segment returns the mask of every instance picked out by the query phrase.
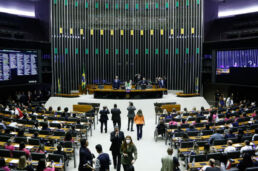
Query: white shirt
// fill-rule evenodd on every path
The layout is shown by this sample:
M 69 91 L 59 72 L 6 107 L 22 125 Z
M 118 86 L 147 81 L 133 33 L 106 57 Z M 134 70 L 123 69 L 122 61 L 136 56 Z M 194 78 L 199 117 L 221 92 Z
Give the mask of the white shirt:
M 242 151 L 252 150 L 252 146 L 247 146 L 247 145 L 243 147 L 242 147 L 240 151 L 242 153 L 244 152 Z
M 232 152 L 236 151 L 236 148 L 232 146 L 229 146 L 225 148 L 224 151 L 225 153 Z

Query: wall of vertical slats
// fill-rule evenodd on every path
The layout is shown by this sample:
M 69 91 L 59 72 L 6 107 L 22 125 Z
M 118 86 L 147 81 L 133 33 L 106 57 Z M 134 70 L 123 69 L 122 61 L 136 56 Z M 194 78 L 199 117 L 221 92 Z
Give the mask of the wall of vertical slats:
M 166 0 L 162 1 L 156 0 L 104 0 L 100 1 L 94 0 L 51 0 L 52 44 L 53 92 L 58 92 L 68 93 L 72 90 L 77 90 L 81 83 L 82 75 L 85 72 L 87 83 L 88 84 L 104 80 L 111 83 L 115 75 L 119 76 L 121 80 L 126 80 L 133 79 L 136 73 L 140 73 L 148 79 L 154 80 L 156 76 L 167 76 L 168 89 L 178 90 L 182 90 L 186 93 L 192 93 L 200 90 L 200 77 L 203 33 L 203 0 Z

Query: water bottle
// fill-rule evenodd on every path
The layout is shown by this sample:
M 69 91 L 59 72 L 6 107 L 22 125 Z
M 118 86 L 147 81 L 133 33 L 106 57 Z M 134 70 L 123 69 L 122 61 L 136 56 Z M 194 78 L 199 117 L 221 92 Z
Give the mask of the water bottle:
M 59 163 L 62 164 L 63 164 L 62 158 L 60 158 Z

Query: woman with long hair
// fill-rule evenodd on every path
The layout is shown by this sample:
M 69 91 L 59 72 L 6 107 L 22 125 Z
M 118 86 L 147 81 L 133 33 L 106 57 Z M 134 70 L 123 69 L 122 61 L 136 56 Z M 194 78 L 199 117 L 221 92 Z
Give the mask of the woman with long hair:
M 23 170 L 30 171 L 34 171 L 33 166 L 29 163 L 27 162 L 26 157 L 27 156 L 21 156 L 19 159 L 18 168 L 15 170 L 21 170 L 25 171 Z
M 39 160 L 37 168 L 37 171 L 55 171 L 55 169 L 52 163 L 51 167 L 47 167 L 46 164 L 46 160 L 42 158 L 42 159 Z
M 142 113 L 142 111 L 143 110 L 139 109 L 135 117 L 134 116 L 134 121 L 137 127 L 137 140 L 141 139 L 142 137 L 142 130 L 143 126 L 145 123 L 144 117 Z
M 132 143 L 132 139 L 131 136 L 126 136 L 125 139 L 122 144 L 121 149 L 121 162 L 125 171 L 132 169 L 136 159 L 137 159 L 137 149 L 133 142 Z

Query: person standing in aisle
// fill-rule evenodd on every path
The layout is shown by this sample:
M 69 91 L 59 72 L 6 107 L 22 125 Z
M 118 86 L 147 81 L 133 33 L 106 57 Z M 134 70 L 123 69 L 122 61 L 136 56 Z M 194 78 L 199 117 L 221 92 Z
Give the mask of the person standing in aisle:
M 107 107 L 105 106 L 102 107 L 104 108 L 100 111 L 100 115 L 101 129 L 100 127 L 101 131 L 102 134 L 103 130 L 103 123 L 105 126 L 105 133 L 107 133 L 107 128 L 108 114 L 110 113 Z
M 128 129 L 127 129 L 129 132 L 130 124 L 131 122 L 131 131 L 135 131 L 133 129 L 133 125 L 134 121 L 135 113 L 136 108 L 134 106 L 132 102 L 129 102 L 129 105 L 127 109 L 128 111 L 128 116 L 127 114 L 128 118 Z
M 145 123 L 144 117 L 142 113 L 142 111 L 143 110 L 139 109 L 135 117 L 134 116 L 134 121 L 137 127 L 137 140 L 140 140 L 142 137 L 142 130 L 143 126 Z
M 110 171 L 109 164 L 110 166 L 111 162 L 108 154 L 107 153 L 103 153 L 102 146 L 99 144 L 95 146 L 96 150 L 99 155 L 96 160 L 95 165 L 95 169 L 92 170 L 96 171 Z
M 89 167 L 92 167 L 93 161 L 93 156 L 89 149 L 87 148 L 88 144 L 88 141 L 85 139 L 81 139 L 81 145 L 79 153 L 80 159 L 79 163 L 79 167 L 78 170 L 81 171 L 91 171 L 93 170 Z
M 120 153 L 121 145 L 124 140 L 124 133 L 121 131 L 119 131 L 119 127 L 117 126 L 115 126 L 115 130 L 112 132 L 111 133 L 110 140 L 112 143 L 110 149 L 110 150 L 112 153 L 113 158 L 114 168 L 118 170 L 116 171 L 120 171 L 121 163 L 121 155 Z
M 121 128 L 121 116 L 120 118 L 121 111 L 118 107 L 117 109 L 117 104 L 114 104 L 114 108 L 112 110 L 111 108 L 112 119 L 114 127 L 114 129 L 117 123 L 119 127 L 120 130 Z
M 133 142 L 132 143 L 132 138 L 130 136 L 126 136 L 125 140 L 123 142 L 121 147 L 121 151 L 120 151 L 122 156 L 121 158 L 121 162 L 123 166 L 124 170 L 125 171 L 134 171 L 134 167 L 133 165 L 137 159 L 137 149 Z

